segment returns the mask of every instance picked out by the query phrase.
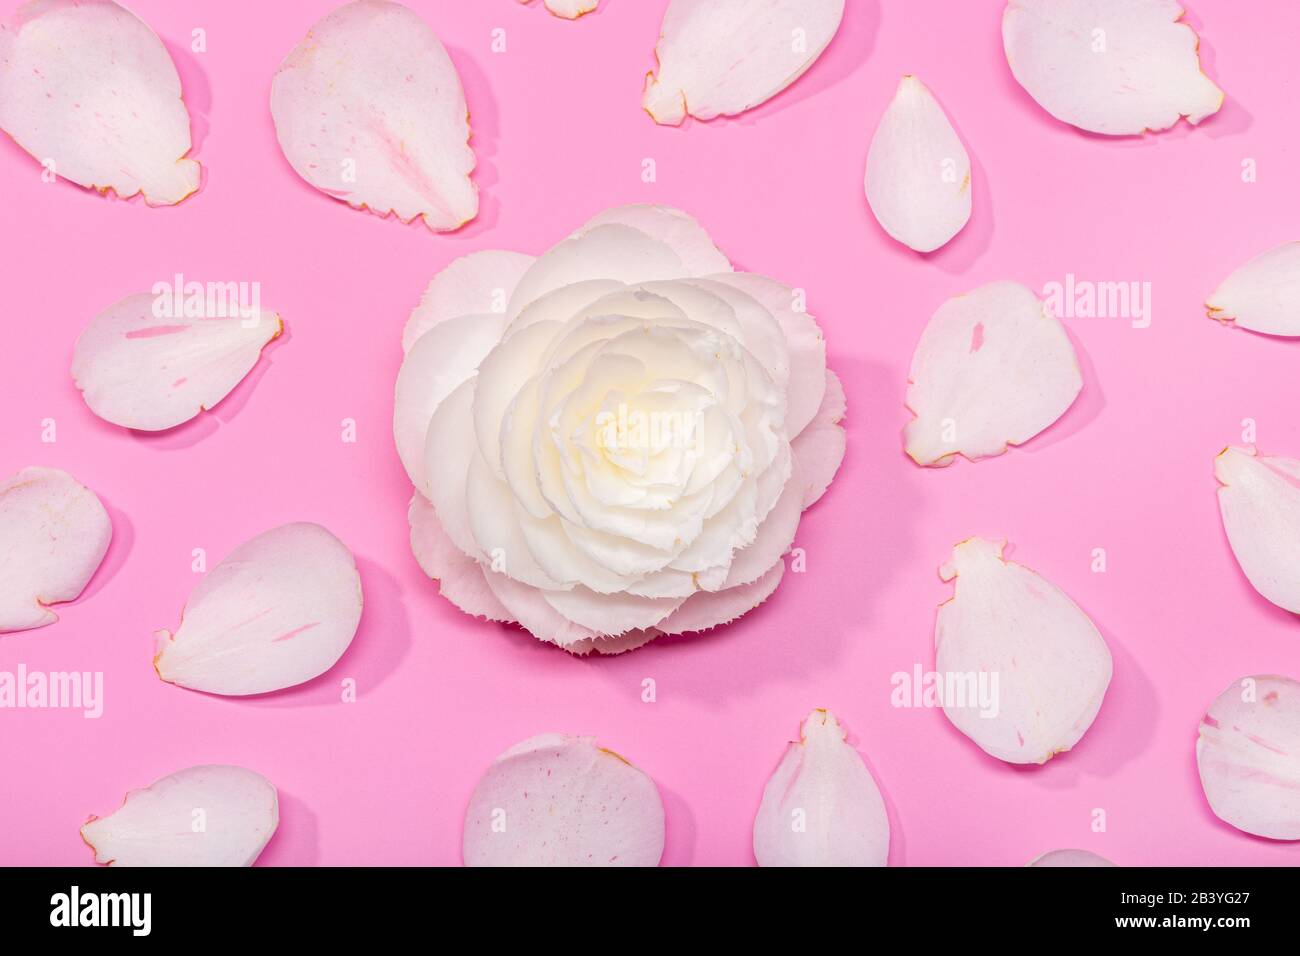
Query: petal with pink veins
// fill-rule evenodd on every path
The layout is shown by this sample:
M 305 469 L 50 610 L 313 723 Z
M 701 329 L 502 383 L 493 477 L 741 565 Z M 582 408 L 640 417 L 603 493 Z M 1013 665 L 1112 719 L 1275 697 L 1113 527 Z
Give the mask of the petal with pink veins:
M 1300 840 L 1300 682 L 1284 676 L 1266 675 L 1243 678 L 1226 689 L 1210 706 L 1201 723 L 1196 748 L 1197 766 L 1206 798 L 1216 816 L 1245 833 L 1276 840 Z
M 0 609 L 0 632 L 27 630 L 54 623 L 58 618 L 46 605 L 74 600 L 80 595 L 104 559 L 112 536 L 112 522 L 97 496 L 64 471 L 31 466 L 0 483 Z
M 360 621 L 363 603 L 361 581 L 352 555 L 343 543 L 321 525 L 295 522 L 266 531 L 235 549 L 197 585 L 187 601 L 177 633 L 159 631 L 155 667 L 162 680 L 195 690 L 232 697 L 265 693 L 307 682 L 332 667 L 351 643 Z
M 420 216 L 433 231 L 454 231 L 478 215 L 478 191 L 470 175 L 475 166 L 466 101 L 456 69 L 440 41 L 422 18 L 404 5 L 386 0 L 354 0 L 321 18 L 279 67 L 271 87 L 271 110 L 282 152 L 298 174 L 313 187 L 356 208 L 395 215 L 405 223 Z
M 282 335 L 283 321 L 273 312 L 205 318 L 174 317 L 156 314 L 157 296 L 142 293 L 127 297 L 96 316 L 82 332 L 73 351 L 72 376 L 90 409 L 100 418 L 122 427 L 144 431 L 160 431 L 175 427 L 218 405 L 255 366 L 265 345 Z
M 275 787 L 260 774 L 242 767 L 222 765 L 193 766 L 159 779 L 147 788 L 129 791 L 121 808 L 103 818 L 94 817 L 81 828 L 82 839 L 94 850 L 96 862 L 121 867 L 251 867 L 277 830 L 279 820 L 278 797 Z
M 186 157 L 191 148 L 190 117 L 184 104 L 178 72 L 161 40 L 144 22 L 113 0 L 33 0 L 19 8 L 9 21 L 0 25 L 0 128 L 53 173 L 88 188 L 126 198 L 142 193 L 148 205 L 174 205 L 199 189 L 200 163 Z

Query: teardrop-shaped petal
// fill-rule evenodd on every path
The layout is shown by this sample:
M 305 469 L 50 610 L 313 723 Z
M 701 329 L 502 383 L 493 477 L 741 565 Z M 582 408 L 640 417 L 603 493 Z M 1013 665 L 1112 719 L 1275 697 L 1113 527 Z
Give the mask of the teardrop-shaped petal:
M 383 215 L 393 212 L 405 223 L 420 215 L 433 231 L 453 231 L 478 215 L 477 188 L 469 176 L 475 165 L 465 99 L 457 71 L 442 45 L 424 20 L 405 6 L 386 0 L 356 0 L 323 17 L 284 61 L 272 82 L 271 107 L 279 143 L 290 164 L 310 185 L 357 208 L 369 209 Z
M 812 712 L 802 724 L 800 741 L 790 743 L 776 770 L 766 784 L 753 829 L 753 848 L 759 866 L 826 866 L 871 867 L 887 865 L 890 834 L 888 817 L 879 789 L 859 753 L 845 741 L 846 732 L 830 711 L 819 709 Z
M 19 8 L 8 22 L 0 25 L 0 127 L 52 172 L 80 185 L 126 198 L 142 192 L 148 205 L 175 205 L 198 189 L 201 174 L 199 163 L 186 157 L 191 148 L 190 119 L 182 98 L 177 70 L 159 37 L 144 22 L 113 0 L 33 0 Z
M 1218 818 L 1247 833 L 1278 840 L 1300 840 L 1300 682 L 1287 677 L 1267 675 L 1243 678 L 1229 687 L 1211 704 L 1200 725 L 1196 754 L 1201 783 L 1211 808 Z
M 1003 454 L 1009 445 L 1020 445 L 1051 425 L 1070 407 L 1082 388 L 1082 377 L 1076 354 L 1062 324 L 1030 289 L 1015 282 L 1000 281 L 950 299 L 939 308 L 925 328 L 912 359 L 906 405 L 915 416 L 905 429 L 906 453 L 921 465 L 947 465 L 957 453 L 971 460 Z
M 935 629 L 936 670 L 944 685 L 943 710 L 953 724 L 989 754 L 1012 764 L 1041 763 L 1074 746 L 1093 722 L 1112 675 L 1110 651 L 1093 623 L 1063 592 L 1031 570 L 1002 558 L 1004 543 L 974 537 L 957 545 L 939 572 L 944 581 L 956 580 L 955 596 L 940 606 Z
M 1030 867 L 1063 868 L 1090 867 L 1113 867 L 1117 864 L 1091 851 L 1075 849 L 1060 849 L 1043 853 L 1026 865 Z
M 485 250 L 466 255 L 451 262 L 430 281 L 419 304 L 409 317 L 403 332 L 403 349 L 408 352 L 429 329 L 442 322 L 468 315 L 503 314 L 519 281 L 535 260 L 534 256 L 499 250 Z
M 1215 459 L 1215 476 L 1221 484 L 1218 495 L 1221 517 L 1232 551 L 1247 578 L 1259 593 L 1273 603 L 1294 613 L 1300 613 L 1300 460 L 1258 455 L 1253 446 L 1227 448 Z
M 1185 116 L 1193 125 L 1220 109 L 1224 94 L 1200 70 L 1197 35 L 1181 18 L 1184 12 L 1175 0 L 1011 0 L 1004 12 L 1002 31 L 1006 58 L 1016 80 L 1045 110 L 1064 122 L 1092 132 L 1113 135 L 1132 135 L 1167 129 Z
M 844 11 L 845 0 L 671 0 L 662 22 L 660 39 L 655 50 L 659 75 L 648 74 L 642 106 L 659 124 L 678 125 L 689 115 L 702 120 L 741 113 L 770 99 L 794 82 L 815 62 L 837 33 Z
M 496 759 L 475 788 L 466 811 L 463 839 L 463 860 L 469 866 L 658 866 L 664 848 L 664 810 L 655 782 L 620 756 L 596 745 L 594 738 L 546 733 L 515 745 Z
M 279 820 L 277 791 L 271 783 L 256 772 L 238 766 L 206 765 L 191 767 L 162 778 L 145 789 L 129 791 L 121 808 L 103 818 L 94 817 L 80 829 L 84 841 L 94 850 L 96 862 L 122 867 L 251 867 L 276 831 Z
M 321 525 L 294 522 L 266 531 L 235 549 L 197 585 L 185 606 L 181 626 L 174 635 L 161 630 L 155 667 L 161 679 L 190 689 L 230 696 L 260 694 L 300 684 L 328 670 L 341 657 L 355 635 L 362 612 L 361 582 L 353 557 L 344 544 Z
M 963 228 L 971 216 L 971 166 L 968 154 L 939 103 L 921 81 L 911 75 L 903 77 L 875 132 L 867 158 L 865 182 L 866 197 L 878 222 L 890 236 L 918 252 L 930 252 L 944 245 Z
M 1276 336 L 1300 337 L 1300 242 L 1288 242 L 1260 254 L 1241 266 L 1224 280 L 1206 303 L 1209 316 L 1219 321 L 1253 331 Z
M 275 313 L 259 311 L 255 314 L 204 318 L 172 317 L 156 307 L 162 300 L 152 294 L 136 294 L 121 300 L 91 320 L 78 339 L 73 354 L 72 375 L 88 406 L 99 417 L 123 427 L 146 431 L 161 431 L 183 423 L 221 402 L 256 364 L 263 348 L 282 333 L 283 323 Z
M 55 622 L 58 618 L 46 605 L 74 600 L 83 590 L 105 557 L 112 535 L 112 522 L 97 496 L 67 473 L 57 469 L 29 467 L 0 483 L 0 592 L 0 632 L 38 628 Z

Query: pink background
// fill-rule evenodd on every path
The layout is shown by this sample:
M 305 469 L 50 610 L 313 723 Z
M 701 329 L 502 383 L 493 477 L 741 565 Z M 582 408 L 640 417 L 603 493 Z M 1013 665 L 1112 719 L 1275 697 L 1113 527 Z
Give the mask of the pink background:
M 1251 838 L 1215 820 L 1202 798 L 1192 751 L 1202 709 L 1240 675 L 1300 672 L 1300 624 L 1255 594 L 1234 564 L 1218 519 L 1211 459 L 1253 417 L 1265 452 L 1300 455 L 1295 382 L 1300 345 L 1223 328 L 1205 318 L 1202 302 L 1220 279 L 1248 257 L 1294 235 L 1299 210 L 1295 3 L 1192 0 L 1206 70 L 1229 94 L 1223 110 L 1200 127 L 1122 141 L 1084 135 L 1050 118 L 1013 81 L 1000 48 L 1001 0 L 851 0 L 840 34 L 816 66 L 783 96 L 736 120 L 660 129 L 638 107 L 664 4 L 661 0 L 610 0 L 575 24 L 508 0 L 409 0 L 447 44 L 467 88 L 483 201 L 479 219 L 451 237 L 351 210 L 301 183 L 278 151 L 266 102 L 276 65 L 334 0 L 132 1 L 177 58 L 205 172 L 203 191 L 173 210 L 99 198 L 69 184 L 42 184 L 39 165 L 6 139 L 0 146 L 5 313 L 0 365 L 0 475 L 34 463 L 65 468 L 103 496 L 116 533 L 103 569 L 55 627 L 0 638 L 0 669 L 104 671 L 105 715 L 95 722 L 74 711 L 0 711 L 0 863 L 89 864 L 77 827 L 116 808 L 126 791 L 196 762 L 237 762 L 266 774 L 281 790 L 283 820 L 262 864 L 459 864 L 463 808 L 480 773 L 507 746 L 544 730 L 592 734 L 652 775 L 666 799 L 668 864 L 752 864 L 751 825 L 763 784 L 811 707 L 834 709 L 878 778 L 893 820 L 892 864 L 1020 864 L 1053 847 L 1088 847 L 1122 864 L 1300 864 L 1300 847 Z M 408 486 L 389 428 L 402 325 L 430 276 L 460 254 L 493 246 L 537 254 L 606 205 L 661 201 L 694 213 L 738 265 L 807 289 L 850 401 L 848 456 L 832 490 L 805 518 L 797 540 L 809 559 L 761 609 L 716 635 L 664 640 L 619 659 L 574 659 L 518 631 L 465 618 L 420 573 L 407 547 Z M 951 593 L 935 574 L 954 542 L 972 534 L 1009 537 L 1015 557 L 1057 583 L 1091 615 L 1111 646 L 1116 673 L 1096 724 L 1074 751 L 1028 771 L 989 759 L 935 711 L 891 708 L 889 675 L 932 663 L 933 609 Z M 1067 319 L 1086 373 L 1082 398 L 1050 432 L 996 460 L 922 471 L 900 451 L 907 362 L 926 319 L 945 298 L 1003 277 L 1039 288 L 1070 273 L 1096 281 L 1151 281 L 1155 319 L 1146 330 L 1117 319 Z M 205 547 L 211 564 L 258 531 L 302 518 L 325 523 L 357 553 L 367 604 L 357 639 L 335 670 L 301 688 L 247 701 L 204 696 L 159 682 L 150 665 L 154 629 L 175 627 L 192 586 L 191 549 Z M 104 306 L 180 271 L 191 279 L 261 281 L 264 305 L 282 314 L 289 332 L 217 411 L 163 437 L 138 437 L 92 417 L 68 376 L 78 330 Z M 902 73 L 919 74 L 948 111 L 974 159 L 974 218 L 947 248 L 923 258 L 887 239 L 866 208 L 861 183 L 869 138 Z M 339 681 L 358 680 L 359 701 L 339 703 Z M 188 52 L 193 27 L 207 29 L 207 53 Z M 1109 571 L 1090 572 L 1092 548 L 1107 549 Z M 490 52 L 492 28 L 507 30 L 507 53 Z M 1108 832 L 1090 832 L 1092 808 L 1108 812 Z M 341 419 L 357 420 L 358 442 L 340 441 Z M 40 442 L 43 418 L 57 420 L 57 443 Z M 657 161 L 658 182 L 641 182 L 642 159 Z M 657 681 L 657 703 L 641 702 L 643 679 Z M 1240 179 L 1245 158 L 1258 162 L 1258 183 Z

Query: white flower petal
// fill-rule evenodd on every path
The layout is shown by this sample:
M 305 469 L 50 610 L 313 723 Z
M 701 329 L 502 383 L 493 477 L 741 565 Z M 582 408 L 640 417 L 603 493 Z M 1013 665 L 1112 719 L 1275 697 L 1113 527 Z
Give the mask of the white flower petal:
M 1300 613 L 1300 460 L 1258 455 L 1254 447 L 1229 447 L 1215 459 L 1215 476 L 1221 484 L 1218 495 L 1221 517 L 1232 551 L 1247 578 L 1259 593 L 1273 603 L 1294 613 Z
M 1225 323 L 1269 335 L 1300 337 L 1300 242 L 1288 242 L 1260 254 L 1241 266 L 1224 280 L 1206 303 L 1210 317 Z
M 1286 677 L 1269 675 L 1244 678 L 1230 686 L 1211 704 L 1200 725 L 1196 754 L 1201 783 L 1211 808 L 1218 818 L 1247 833 L 1276 840 L 1300 840 L 1300 682 Z
M 1193 125 L 1220 109 L 1224 94 L 1200 70 L 1197 34 L 1181 21 L 1184 11 L 1175 0 L 1011 0 L 1004 13 L 1002 30 L 1006 59 L 1017 81 L 1045 110 L 1064 122 L 1092 132 L 1113 135 L 1133 135 L 1170 128 L 1184 115 Z
M 717 248 L 708 234 L 693 217 L 678 209 L 669 206 L 650 204 L 632 204 L 608 209 L 596 215 L 574 234 L 580 235 L 598 226 L 614 223 L 630 226 L 671 247 L 678 256 L 689 275 L 702 276 L 732 271 L 731 262 Z
M 1115 864 L 1103 857 L 1090 851 L 1075 849 L 1059 849 L 1041 854 L 1026 865 L 1030 867 L 1114 867 Z
M 511 577 L 530 586 L 547 590 L 560 590 L 572 587 L 573 581 L 558 581 L 546 574 L 535 558 L 517 516 L 508 485 L 491 474 L 481 455 L 474 454 L 470 460 L 466 484 L 465 501 L 471 533 L 482 551 L 498 571 L 502 565 Z
M 675 634 L 705 631 L 736 620 L 768 599 L 780 583 L 785 569 L 784 561 L 780 560 L 761 577 L 747 584 L 718 591 L 700 591 L 690 597 L 672 614 L 658 624 L 655 629 L 665 634 Z
M 300 684 L 322 674 L 338 661 L 355 636 L 362 612 L 362 586 L 353 557 L 343 543 L 319 524 L 291 523 L 266 531 L 235 549 L 197 585 L 186 604 L 180 627 L 174 635 L 161 630 L 155 667 L 161 679 L 190 689 L 230 696 L 260 694 Z
M 398 454 L 413 484 L 419 489 L 426 486 L 424 454 L 429 425 L 438 405 L 459 386 L 473 378 L 479 365 L 499 342 L 505 323 L 504 315 L 464 315 L 438 324 L 428 329 L 407 353 L 397 379 L 394 409 L 394 435 Z
M 257 772 L 236 766 L 206 765 L 190 767 L 159 779 L 145 789 L 129 791 L 121 808 L 103 818 L 94 817 L 80 829 L 84 841 L 94 850 L 96 862 L 123 867 L 251 867 L 277 829 L 279 820 L 278 797 L 274 786 Z M 202 827 L 195 826 L 201 813 Z
M 536 369 L 538 359 L 558 332 L 560 323 L 544 321 L 532 324 L 498 341 L 481 361 L 473 399 L 473 424 L 479 452 L 494 473 L 504 478 L 502 422 L 515 399 L 521 393 L 520 386 L 530 378 Z
M 816 866 L 878 867 L 887 865 L 890 831 L 886 809 L 877 785 L 859 753 L 845 741 L 846 732 L 831 712 L 818 708 L 803 721 L 799 741 L 790 743 L 776 770 L 766 784 L 753 828 L 753 848 L 758 864 L 763 867 Z
M 470 175 L 475 165 L 466 104 L 458 74 L 443 46 L 423 19 L 405 6 L 385 0 L 357 0 L 336 9 L 313 25 L 306 38 L 285 58 L 272 83 L 271 108 L 281 149 L 297 173 L 314 187 L 357 208 L 367 208 L 383 215 L 393 212 L 405 223 L 420 215 L 433 231 L 453 231 L 477 216 L 479 195 Z
M 130 11 L 110 0 L 34 0 L 21 6 L 8 22 L 0 25 L 0 127 L 24 149 L 57 174 L 79 185 L 127 198 L 142 192 L 149 205 L 173 205 L 199 189 L 200 163 L 186 157 L 191 148 L 190 119 L 183 101 L 177 70 L 159 37 Z
M 153 294 L 136 294 L 121 300 L 91 320 L 78 339 L 73 354 L 72 375 L 88 406 L 101 418 L 120 426 L 145 431 L 161 431 L 183 423 L 221 402 L 256 364 L 264 346 L 281 334 L 284 325 L 276 314 L 264 311 L 249 317 L 176 318 L 155 316 Z
M 597 280 L 630 283 L 685 277 L 689 273 L 672 247 L 640 230 L 618 223 L 597 226 L 561 242 L 540 257 L 521 278 L 511 298 L 508 313 L 512 321 L 528 306 L 545 295 L 563 287 L 587 280 Z
M 474 385 L 473 380 L 467 380 L 438 405 L 427 431 L 424 458 L 425 488 L 417 488 L 434 506 L 440 524 L 450 539 L 469 557 L 480 559 L 484 556 L 472 533 L 466 501 L 468 468 L 472 459 L 477 456 L 471 413 Z
M 763 304 L 777 320 L 785 334 L 789 356 L 789 369 L 787 393 L 786 430 L 791 439 L 800 434 L 817 413 L 824 395 L 826 363 L 826 343 L 816 321 L 806 310 L 803 291 L 793 289 L 765 276 L 749 273 L 734 273 L 711 276 L 712 280 L 733 286 Z
M 598 7 L 599 0 L 545 0 L 544 7 L 555 16 L 573 20 L 593 11 Z M 527 4 L 533 0 L 519 0 L 519 2 Z
M 660 598 L 642 597 L 628 593 L 612 594 L 599 594 L 583 587 L 576 587 L 568 591 L 542 591 L 542 596 L 550 605 L 567 619 L 590 630 L 598 636 L 617 636 L 630 631 L 649 629 L 657 625 L 677 609 L 685 599 L 680 597 Z
M 1094 720 L 1112 675 L 1112 663 L 1108 648 L 1090 619 L 1059 589 L 1026 567 L 1003 560 L 1004 543 L 974 537 L 955 546 L 950 560 L 939 569 L 944 581 L 956 580 L 955 596 L 940 606 L 935 629 L 936 671 L 955 684 L 960 678 L 967 687 L 983 679 L 993 699 L 991 707 L 973 698 L 943 701 L 944 711 L 954 726 L 992 756 L 1013 764 L 1042 763 L 1074 746 Z
M 912 359 L 906 405 L 915 416 L 905 430 L 907 454 L 920 465 L 947 465 L 957 453 L 971 460 L 1002 454 L 1008 446 L 1021 444 L 1051 425 L 1070 407 L 1083 385 L 1076 354 L 1061 323 L 1027 287 L 1011 281 L 995 282 L 944 302 L 927 324 Z
M 911 75 L 903 77 L 875 132 L 867 158 L 865 185 L 866 196 L 877 221 L 891 237 L 919 252 L 930 252 L 944 245 L 964 227 L 971 215 L 971 164 L 966 151 L 941 106 L 921 81 Z
M 655 782 L 620 756 L 596 745 L 594 738 L 546 733 L 515 745 L 495 760 L 474 789 L 466 813 L 463 836 L 463 857 L 467 866 L 658 866 L 664 848 L 664 810 Z
M 531 256 L 507 251 L 485 250 L 460 257 L 449 264 L 430 281 L 419 304 L 409 317 L 403 332 L 403 349 L 408 352 L 427 331 L 441 322 L 467 315 L 503 315 L 518 281 L 536 259 Z
M 54 623 L 58 618 L 46 605 L 74 600 L 82 592 L 105 557 L 112 535 L 112 522 L 97 496 L 67 473 L 56 469 L 29 467 L 0 483 L 0 609 L 0 632 L 26 630 Z
M 846 401 L 842 385 L 837 375 L 828 369 L 826 373 L 826 387 L 822 405 L 813 421 L 793 440 L 792 447 L 799 469 L 804 489 L 802 508 L 806 509 L 819 500 L 828 488 L 842 462 L 846 448 L 846 433 L 841 423 L 846 413 Z
M 495 596 L 487 582 L 484 569 L 478 562 L 464 554 L 443 531 L 432 505 L 418 491 L 412 498 L 408 511 L 412 550 L 422 570 L 430 577 L 438 581 L 440 593 L 466 614 L 495 621 L 510 622 L 516 621 Z
M 814 63 L 835 36 L 844 12 L 845 0 L 670 0 L 655 53 L 659 66 L 658 75 L 648 75 L 642 105 L 658 124 L 679 125 L 688 114 L 704 121 L 719 115 L 736 115 L 762 103 L 792 84 Z

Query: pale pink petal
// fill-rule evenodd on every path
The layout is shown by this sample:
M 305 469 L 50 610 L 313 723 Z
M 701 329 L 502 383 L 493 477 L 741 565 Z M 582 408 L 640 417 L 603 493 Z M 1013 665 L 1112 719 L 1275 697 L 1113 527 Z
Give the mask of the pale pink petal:
M 785 570 L 784 560 L 779 560 L 765 574 L 750 583 L 717 591 L 699 591 L 686 600 L 676 611 L 657 625 L 657 630 L 666 634 L 672 634 L 705 631 L 735 620 L 764 602 L 777 589 Z
M 185 606 L 181 626 L 174 635 L 160 630 L 155 667 L 161 679 L 194 690 L 232 696 L 266 693 L 306 682 L 332 667 L 351 643 L 362 615 L 362 585 L 351 552 L 322 525 L 293 522 L 267 531 L 235 549 L 196 586 Z
M 478 215 L 477 188 L 469 176 L 475 165 L 464 93 L 455 66 L 425 20 L 405 6 L 386 0 L 358 0 L 340 7 L 317 22 L 279 68 L 272 83 L 271 108 L 279 143 L 290 164 L 310 185 L 357 208 L 367 208 L 384 216 L 393 211 L 405 223 L 420 215 L 434 231 L 453 231 Z
M 464 554 L 446 535 L 431 504 L 418 492 L 413 495 L 408 511 L 412 552 L 421 568 L 429 577 L 438 581 L 440 593 L 467 614 L 500 622 L 515 622 L 514 618 L 498 600 L 487 583 L 484 569 L 478 562 Z
M 1002 30 L 1006 59 L 1016 79 L 1045 110 L 1064 122 L 1092 132 L 1113 135 L 1133 135 L 1170 128 L 1184 115 L 1192 125 L 1219 110 L 1224 94 L 1200 70 L 1197 34 L 1181 21 L 1184 11 L 1176 0 L 1011 0 L 1004 12 Z
M 642 105 L 658 124 L 679 125 L 688 114 L 702 120 L 741 113 L 768 100 L 797 80 L 818 58 L 837 32 L 844 12 L 845 0 L 671 0 L 665 14 L 656 51 L 658 74 L 648 74 Z
M 105 420 L 127 428 L 157 432 L 183 423 L 221 402 L 255 366 L 265 345 L 280 335 L 284 325 L 276 313 L 261 311 L 248 316 L 174 317 L 158 307 L 160 297 L 143 293 L 127 297 L 96 316 L 82 332 L 73 351 L 72 376 L 91 411 Z
M 519 280 L 536 259 L 532 256 L 500 250 L 486 250 L 469 254 L 452 261 L 429 282 L 419 304 L 409 317 L 403 332 L 403 349 L 408 352 L 428 330 L 439 323 L 465 315 L 489 315 L 504 314 L 512 294 Z
M 802 723 L 800 741 L 790 743 L 782 760 L 766 784 L 753 828 L 753 849 L 758 864 L 764 867 L 805 867 L 818 866 L 879 867 L 887 865 L 890 835 L 888 816 L 879 789 L 859 753 L 845 741 L 846 731 L 831 712 L 818 708 Z
M 430 422 L 439 404 L 459 386 L 472 378 L 480 364 L 499 341 L 505 324 L 504 315 L 465 315 L 439 323 L 428 329 L 406 354 L 396 382 L 394 412 L 394 436 L 398 455 L 416 489 L 426 487 L 424 453 Z
M 1215 459 L 1215 476 L 1221 485 L 1218 495 L 1221 516 L 1231 549 L 1246 577 L 1261 595 L 1276 605 L 1294 613 L 1300 613 L 1300 460 L 1258 455 L 1254 447 L 1229 447 Z
M 80 595 L 103 560 L 112 536 L 112 523 L 98 497 L 64 471 L 31 466 L 0 483 L 0 632 L 32 629 L 54 623 L 58 618 L 46 605 L 74 600 Z
M 893 238 L 918 252 L 930 252 L 944 245 L 965 226 L 971 215 L 971 165 L 967 152 L 943 110 L 926 86 L 914 76 L 904 76 L 874 135 L 867 158 L 865 190 L 871 209 L 883 229 Z
M 808 508 L 823 495 L 830 485 L 842 462 L 846 449 L 846 433 L 841 423 L 846 413 L 846 401 L 842 385 L 837 375 L 828 369 L 826 373 L 826 388 L 822 405 L 814 419 L 791 443 L 804 487 L 803 508 Z
M 1245 833 L 1277 840 L 1300 840 L 1300 682 L 1287 677 L 1268 675 L 1243 678 L 1226 689 L 1210 706 L 1201 723 L 1196 750 L 1198 768 L 1205 795 L 1216 816 Z
M 1026 865 L 1033 867 L 1059 868 L 1064 867 L 1113 867 L 1117 865 L 1097 854 L 1087 850 L 1071 849 L 1061 849 L 1043 853 Z
M 555 16 L 573 20 L 593 11 L 597 8 L 599 0 L 545 0 L 544 7 Z M 519 0 L 519 2 L 526 4 L 533 0 Z
M 95 851 L 95 862 L 122 867 L 251 867 L 277 829 L 279 820 L 278 799 L 275 787 L 257 772 L 236 766 L 206 765 L 191 767 L 161 778 L 145 789 L 129 791 L 121 808 L 103 818 L 94 817 L 80 829 L 83 840 Z
M 1224 280 L 1206 303 L 1210 317 L 1222 322 L 1269 335 L 1300 337 L 1300 242 L 1288 242 L 1260 254 L 1241 266 Z
M 1092 621 L 1062 591 L 1029 569 L 1002 558 L 1005 543 L 973 537 L 957 545 L 939 572 L 944 581 L 956 580 L 955 596 L 940 606 L 935 627 L 936 671 L 961 699 L 943 699 L 943 710 L 954 726 L 992 756 L 1014 764 L 1042 763 L 1074 746 L 1092 724 L 1111 679 L 1112 663 L 1108 648 Z
M 190 119 L 182 98 L 177 70 L 159 37 L 130 11 L 110 0 L 34 0 L 20 7 L 7 23 L 0 24 L 0 128 L 51 171 L 80 185 L 126 198 L 141 192 L 149 205 L 170 205 L 180 202 L 199 188 L 200 164 L 186 157 L 191 148 Z
M 1075 352 L 1062 324 L 1030 289 L 1017 283 L 1002 280 L 945 301 L 929 321 L 913 354 L 906 403 L 915 416 L 905 429 L 906 453 L 920 465 L 948 465 L 958 453 L 971 460 L 1003 454 L 1008 446 L 1022 444 L 1052 424 L 1070 407 L 1082 388 L 1082 377 Z
M 463 857 L 467 866 L 658 866 L 664 848 L 664 809 L 654 781 L 623 758 L 596 745 L 594 738 L 545 733 L 516 745 L 496 759 L 474 789 L 466 812 L 463 837 Z

